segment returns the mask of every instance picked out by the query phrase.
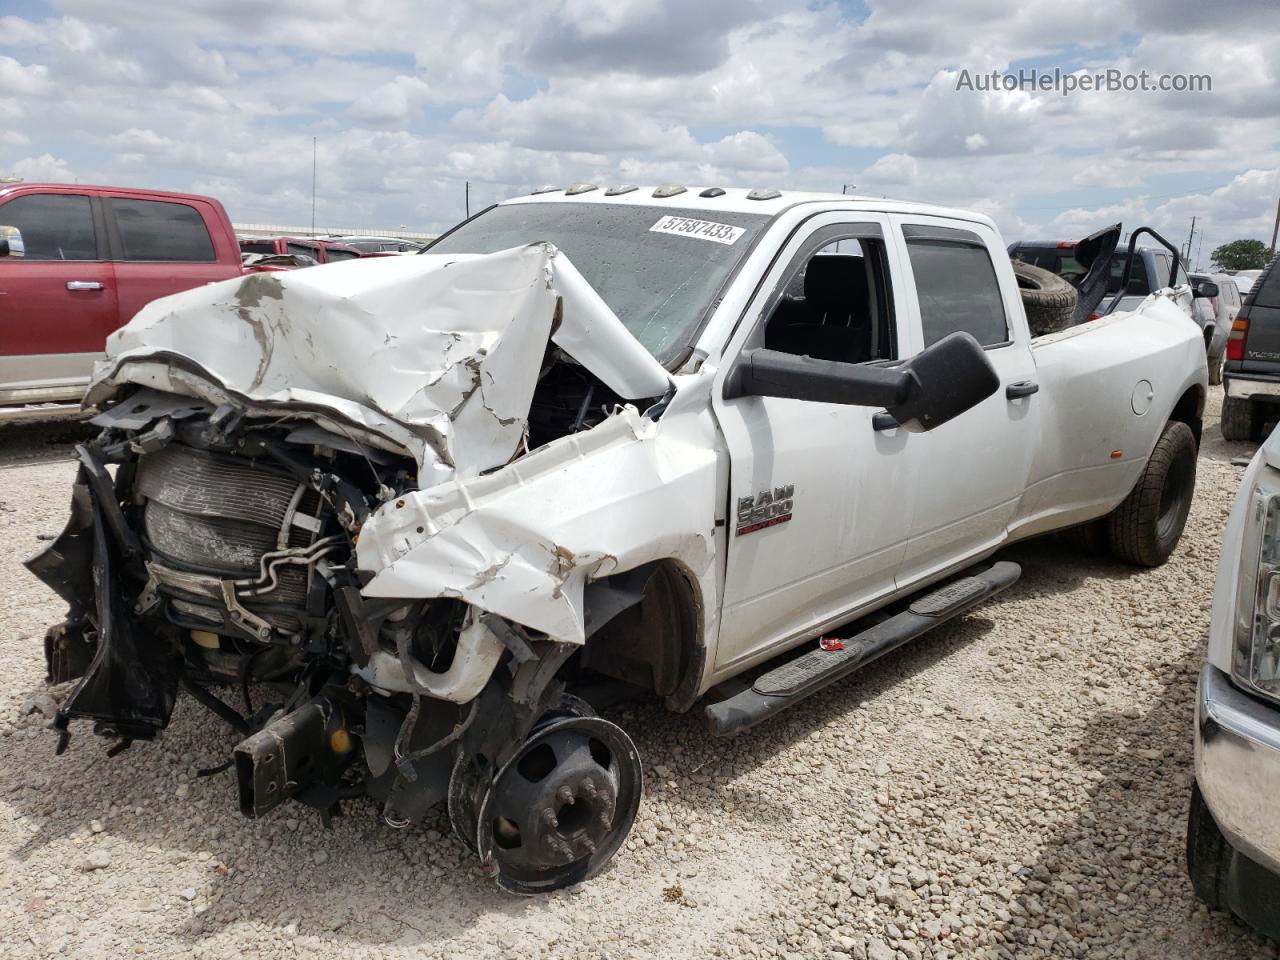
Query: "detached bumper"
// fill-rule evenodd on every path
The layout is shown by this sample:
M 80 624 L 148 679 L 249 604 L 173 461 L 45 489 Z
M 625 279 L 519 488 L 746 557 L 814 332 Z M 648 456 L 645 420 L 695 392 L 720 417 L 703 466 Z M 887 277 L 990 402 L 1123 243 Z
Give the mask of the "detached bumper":
M 1220 890 L 1225 906 L 1257 930 L 1271 937 L 1280 937 L 1280 798 L 1280 707 L 1270 706 L 1237 690 L 1224 672 L 1206 664 L 1200 676 L 1196 724 L 1195 757 L 1196 777 L 1202 796 L 1218 828 L 1232 849 L 1224 868 Z

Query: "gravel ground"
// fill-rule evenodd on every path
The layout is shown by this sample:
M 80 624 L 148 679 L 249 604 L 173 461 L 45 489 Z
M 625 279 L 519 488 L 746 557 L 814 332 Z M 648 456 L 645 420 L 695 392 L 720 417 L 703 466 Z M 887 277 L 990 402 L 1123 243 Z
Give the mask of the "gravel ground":
M 40 715 L 22 716 L 24 703 L 44 693 L 40 638 L 61 605 L 19 566 L 41 534 L 61 528 L 72 474 L 65 433 L 50 443 L 47 428 L 0 434 L 0 547 L 4 554 L 0 652 L 8 669 L 0 680 L 0 954 L 4 957 L 638 957 L 755 956 L 890 958 L 957 957 L 1276 957 L 1275 946 L 1194 901 L 1182 864 L 1185 815 L 1191 778 L 1191 721 L 1220 534 L 1242 470 L 1228 461 L 1251 448 L 1221 439 L 1214 390 L 1191 520 L 1175 557 L 1158 571 L 1140 571 L 1066 552 L 1050 541 L 1023 545 L 1006 554 L 1024 565 L 1023 579 L 1003 596 L 757 730 L 730 741 L 711 741 L 694 721 L 648 704 L 613 711 L 647 758 L 646 796 L 635 832 L 610 872 L 581 888 L 534 900 L 506 896 L 481 877 L 441 816 L 405 833 L 382 827 L 371 804 L 354 803 L 330 831 L 296 805 L 255 823 L 236 814 L 232 774 L 198 780 L 194 771 L 222 760 L 233 738 L 186 699 L 162 739 L 108 760 L 103 742 L 82 731 L 62 758 Z

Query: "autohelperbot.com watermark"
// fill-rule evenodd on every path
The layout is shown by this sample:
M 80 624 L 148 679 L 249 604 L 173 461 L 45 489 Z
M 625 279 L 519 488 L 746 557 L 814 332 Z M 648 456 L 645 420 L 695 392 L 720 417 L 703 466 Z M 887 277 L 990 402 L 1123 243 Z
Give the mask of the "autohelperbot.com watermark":
M 1161 93 L 1166 92 L 1195 93 L 1212 91 L 1212 77 L 1208 74 L 1175 74 L 1155 73 L 1145 70 L 1130 72 L 1114 68 L 1093 72 L 1064 72 L 1059 68 L 1044 70 L 1022 68 L 1016 71 L 974 72 L 961 68 L 956 81 L 956 91 L 993 92 L 1056 92 L 1065 97 L 1077 92 L 1142 92 Z

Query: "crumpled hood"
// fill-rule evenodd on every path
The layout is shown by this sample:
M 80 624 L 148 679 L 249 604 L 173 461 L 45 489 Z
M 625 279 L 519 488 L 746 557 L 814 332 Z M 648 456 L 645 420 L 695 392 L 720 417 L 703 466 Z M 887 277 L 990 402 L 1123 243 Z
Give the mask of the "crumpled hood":
M 623 325 L 563 254 L 545 242 L 485 255 L 429 255 L 364 259 L 286 272 L 261 273 L 203 286 L 152 302 L 107 341 L 107 359 L 99 364 L 85 403 L 100 404 L 127 382 L 261 410 L 300 413 L 340 432 L 356 432 L 415 456 L 423 487 L 454 477 L 473 476 L 511 460 L 524 435 L 533 392 L 549 338 L 626 400 L 662 396 L 671 385 L 668 374 Z

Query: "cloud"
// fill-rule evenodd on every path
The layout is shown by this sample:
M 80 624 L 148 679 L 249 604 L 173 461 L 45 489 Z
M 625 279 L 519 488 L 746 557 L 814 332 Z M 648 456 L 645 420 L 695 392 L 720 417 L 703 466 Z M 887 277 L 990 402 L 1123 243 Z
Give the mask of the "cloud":
M 71 182 L 76 179 L 66 161 L 45 153 L 39 156 L 24 158 L 12 164 L 10 170 L 12 174 L 29 181 Z
M 11 57 L 0 55 L 0 94 L 14 94 L 23 95 L 42 94 L 51 89 L 48 67 L 40 64 L 23 64 Z
M 656 0 L 472 0 L 465 4 L 423 4 L 414 0 L 286 0 L 205 4 L 189 0 L 58 0 L 56 16 L 0 16 L 0 167 L 26 164 L 34 174 L 204 190 L 221 197 L 238 220 L 309 219 L 311 138 L 317 137 L 318 214 L 329 226 L 406 223 L 425 229 L 446 228 L 463 213 L 464 180 L 471 183 L 472 209 L 545 182 L 707 182 L 831 190 L 856 181 L 859 191 L 984 210 L 1013 236 L 1091 227 L 1111 212 L 1183 232 L 1194 214 L 1212 238 L 1262 229 L 1275 208 L 1263 173 L 1280 169 L 1274 118 L 1280 114 L 1280 7 L 1272 1 L 1135 0 L 1121 8 L 1032 0 L 1011 6 L 1003 0 L 919 0 L 909 5 L 889 0 L 709 0 L 701 4 Z M 957 71 L 1009 70 L 1031 63 L 1064 69 L 1210 73 L 1212 94 L 983 93 L 954 90 Z
M 644 75 L 680 76 L 703 73 L 724 63 L 730 55 L 729 38 L 733 30 L 766 17 L 763 7 L 754 0 L 699 0 L 695 4 L 676 0 L 563 0 L 555 14 L 544 19 L 525 52 L 525 62 L 544 64 L 549 73 L 624 71 Z
M 426 102 L 430 91 L 428 84 L 416 77 L 401 75 L 358 98 L 348 109 L 347 113 L 356 120 L 375 125 L 387 125 L 403 123 Z

